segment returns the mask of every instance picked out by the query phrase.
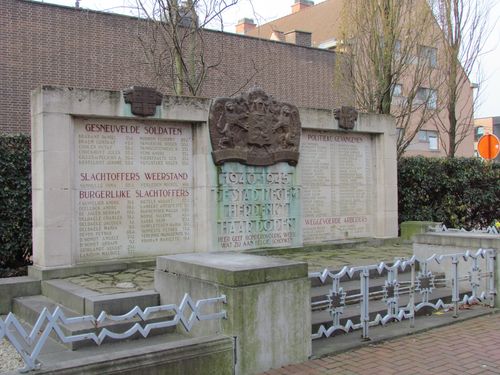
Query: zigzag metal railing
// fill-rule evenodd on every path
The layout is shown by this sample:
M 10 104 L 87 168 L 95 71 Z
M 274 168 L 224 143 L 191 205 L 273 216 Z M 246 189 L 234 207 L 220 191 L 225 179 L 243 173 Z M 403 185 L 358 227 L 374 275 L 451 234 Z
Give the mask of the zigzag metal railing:
M 9 313 L 4 320 L 0 319 L 0 340 L 6 337 L 21 356 L 26 366 L 19 372 L 26 372 L 40 368 L 41 364 L 37 359 L 50 334 L 53 330 L 63 343 L 69 343 L 88 340 L 93 340 L 98 346 L 108 337 L 116 340 L 128 338 L 139 332 L 145 339 L 149 334 L 151 330 L 175 326 L 180 323 L 189 332 L 196 321 L 224 319 L 227 317 L 225 309 L 216 313 L 202 314 L 201 309 L 207 305 L 219 303 L 226 303 L 226 296 L 198 300 L 196 304 L 187 293 L 179 305 L 172 304 L 148 307 L 143 310 L 136 306 L 126 314 L 117 316 L 108 314 L 104 311 L 96 318 L 92 315 L 66 318 L 62 309 L 57 307 L 51 314 L 48 309 L 44 308 L 29 334 L 24 328 L 14 314 Z M 131 328 L 122 333 L 115 333 L 103 327 L 98 334 L 91 332 L 82 334 L 66 336 L 59 325 L 61 323 L 65 325 L 87 322 L 92 323 L 97 329 L 105 321 L 123 322 L 138 317 L 144 321 L 149 318 L 151 314 L 168 311 L 175 312 L 174 318 L 169 320 L 147 324 L 143 326 L 139 323 L 135 323 Z M 189 307 L 191 313 L 188 318 L 183 315 Z M 31 348 L 31 353 L 25 348 Z M 15 336 L 20 336 L 21 340 Z
M 475 233 L 494 234 L 498 235 L 500 233 L 499 232 L 496 226 L 492 225 L 485 228 L 481 228 L 477 229 L 467 230 L 464 228 L 457 229 L 453 228 L 447 228 L 444 224 L 436 228 L 434 228 L 434 231 L 439 232 L 456 232 Z
M 338 332 L 346 333 L 352 330 L 363 329 L 362 338 L 369 339 L 369 326 L 384 325 L 391 321 L 401 321 L 409 318 L 413 327 L 416 312 L 426 307 L 436 310 L 446 307 L 452 307 L 454 311 L 454 317 L 458 315 L 459 307 L 464 304 L 481 303 L 494 307 L 495 285 L 495 264 L 496 252 L 492 249 L 480 249 L 476 252 L 468 251 L 462 253 L 439 255 L 435 254 L 428 258 L 421 260 L 415 257 L 405 260 L 396 260 L 392 265 L 382 262 L 377 265 L 373 265 L 354 267 L 344 267 L 339 273 L 333 273 L 327 269 L 321 272 L 315 272 L 309 273 L 309 279 L 319 279 L 323 285 L 331 278 L 332 286 L 326 301 L 313 302 L 313 306 L 327 303 L 327 308 L 332 318 L 332 326 L 327 328 L 322 324 L 316 333 L 312 335 L 313 340 L 323 337 L 329 337 Z M 377 314 L 374 320 L 370 320 L 369 313 L 369 300 L 382 292 L 369 292 L 370 271 L 376 271 L 380 275 L 387 270 L 387 275 L 383 289 L 383 299 L 388 307 L 385 315 Z M 360 297 L 360 322 L 355 324 L 352 320 L 348 320 L 345 324 L 341 324 L 341 317 L 348 300 Z M 446 281 L 450 281 L 452 292 L 451 304 L 445 304 L 441 298 L 434 303 L 429 302 L 433 289 Z M 431 262 L 441 263 L 446 260 L 451 260 L 451 279 L 436 279 L 429 266 Z M 360 294 L 347 296 L 341 285 L 341 279 L 346 276 L 351 280 L 358 272 L 360 280 Z M 461 260 L 465 262 L 472 260 L 470 270 L 466 276 L 459 276 L 459 264 Z M 398 271 L 405 271 L 406 267 L 411 267 L 411 278 L 409 282 L 404 282 L 398 279 Z M 459 284 L 464 281 L 470 284 L 471 296 L 465 294 L 461 300 Z M 409 303 L 405 306 L 400 306 L 399 300 L 400 294 L 409 294 Z M 478 265 L 481 258 L 485 259 L 486 271 L 482 272 Z M 419 292 L 422 297 L 422 301 L 415 305 L 415 292 Z M 479 291 L 483 277 L 487 280 L 484 292 Z M 420 269 L 416 274 L 416 266 L 418 262 Z

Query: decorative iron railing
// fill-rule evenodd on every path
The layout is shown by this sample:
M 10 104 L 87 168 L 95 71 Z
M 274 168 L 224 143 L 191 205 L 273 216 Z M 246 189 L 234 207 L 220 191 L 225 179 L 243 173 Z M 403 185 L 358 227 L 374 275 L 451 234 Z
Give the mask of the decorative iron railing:
M 467 251 L 463 253 L 440 255 L 435 254 L 426 259 L 418 259 L 414 256 L 406 260 L 397 260 L 392 264 L 382 262 L 376 265 L 353 267 L 345 267 L 339 272 L 334 273 L 326 269 L 321 272 L 315 272 L 309 273 L 309 279 L 317 279 L 323 284 L 331 282 L 332 287 L 324 300 L 317 301 L 312 303 L 312 309 L 327 309 L 331 316 L 332 322 L 331 326 L 321 325 L 316 333 L 312 335 L 313 340 L 323 337 L 329 337 L 340 331 L 346 333 L 353 330 L 362 329 L 362 339 L 369 339 L 369 327 L 386 324 L 389 322 L 410 319 L 413 326 L 416 313 L 423 308 L 430 308 L 436 310 L 446 307 L 454 309 L 454 316 L 458 316 L 459 307 L 464 304 L 481 303 L 494 307 L 495 285 L 495 262 L 496 252 L 492 249 L 480 249 L 476 252 Z M 357 301 L 360 303 L 359 323 L 355 323 L 350 319 L 341 324 L 342 315 L 346 306 Z M 451 286 L 451 303 L 446 303 L 441 299 L 431 303 L 431 294 L 435 288 L 446 285 Z M 350 280 L 359 275 L 360 282 L 360 293 L 347 295 L 342 286 L 342 281 Z M 377 314 L 373 320 L 370 319 L 370 300 L 381 299 L 386 303 L 386 314 Z M 380 291 L 370 291 L 370 270 L 372 275 L 381 275 L 386 272 L 385 283 Z M 439 266 L 450 262 L 451 270 L 445 272 L 445 276 L 438 278 L 436 272 L 431 271 L 433 262 Z M 410 280 L 401 280 L 398 273 L 410 268 Z M 470 266 L 467 273 L 463 275 L 459 274 L 459 264 L 465 264 Z M 467 292 L 460 298 L 460 282 L 468 285 Z M 409 301 L 405 306 L 400 304 L 401 295 L 408 295 Z M 415 303 L 416 292 L 421 295 L 421 302 Z M 485 270 L 480 269 L 480 259 L 484 259 L 483 265 Z
M 52 330 L 63 343 L 71 343 L 88 340 L 93 340 L 98 346 L 108 337 L 117 340 L 126 339 L 137 333 L 146 338 L 152 330 L 176 326 L 180 323 L 189 332 L 196 321 L 201 321 L 223 319 L 227 318 L 225 309 L 216 313 L 202 314 L 203 306 L 219 303 L 226 303 L 226 296 L 198 300 L 194 302 L 189 295 L 185 294 L 179 305 L 171 304 L 149 307 L 143 310 L 137 306 L 124 315 L 109 315 L 104 311 L 96 318 L 92 315 L 88 315 L 76 317 L 66 317 L 62 309 L 58 306 L 52 313 L 45 307 L 30 332 L 25 329 L 13 313 L 9 313 L 4 320 L 0 319 L 0 340 L 6 337 L 12 344 L 23 359 L 25 366 L 20 372 L 26 372 L 40 368 L 41 364 L 37 359 Z M 122 333 L 113 332 L 106 328 L 102 328 L 98 334 L 92 332 L 66 336 L 63 332 L 60 324 L 68 325 L 89 322 L 98 329 L 104 322 L 124 322 L 139 318 L 144 321 L 150 318 L 152 314 L 170 312 L 174 313 L 168 320 L 145 324 L 136 323 L 126 331 Z M 184 314 L 191 312 L 187 318 Z
M 444 224 L 439 226 L 435 228 L 430 228 L 435 232 L 456 232 L 461 233 L 459 232 L 472 233 L 493 234 L 494 234 L 498 235 L 499 233 L 498 229 L 494 226 L 489 226 L 485 228 L 481 228 L 469 230 L 467 230 L 464 228 L 457 229 L 455 228 L 447 228 Z

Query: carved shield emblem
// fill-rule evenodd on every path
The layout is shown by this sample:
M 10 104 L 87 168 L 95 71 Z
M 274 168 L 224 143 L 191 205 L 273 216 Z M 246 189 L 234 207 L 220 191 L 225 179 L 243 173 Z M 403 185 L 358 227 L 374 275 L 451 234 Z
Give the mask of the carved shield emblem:
M 154 115 L 156 111 L 156 107 L 162 103 L 162 94 L 151 88 L 135 86 L 129 89 L 123 91 L 125 103 L 131 104 L 131 111 L 134 115 L 139 116 L 145 117 Z
M 352 130 L 358 117 L 358 113 L 354 107 L 347 106 L 343 106 L 340 108 L 334 110 L 334 117 L 338 120 L 339 128 L 347 130 Z
M 215 164 L 220 165 L 227 161 L 236 161 L 247 165 L 268 166 L 284 161 L 294 166 L 298 163 L 301 125 L 298 110 L 294 105 L 278 102 L 259 88 L 254 87 L 250 91 L 235 98 L 219 98 L 214 100 L 210 109 L 209 124 L 210 137 L 213 150 L 212 154 Z

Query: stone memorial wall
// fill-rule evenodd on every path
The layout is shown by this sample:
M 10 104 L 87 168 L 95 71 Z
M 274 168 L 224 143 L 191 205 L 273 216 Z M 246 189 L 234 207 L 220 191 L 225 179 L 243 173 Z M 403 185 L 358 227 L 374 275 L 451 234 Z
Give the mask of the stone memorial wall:
M 93 265 L 153 258 L 158 255 L 188 252 L 236 251 L 265 248 L 288 248 L 327 243 L 341 239 L 365 237 L 387 238 L 397 236 L 397 206 L 395 128 L 391 117 L 360 115 L 349 107 L 337 111 L 297 108 L 291 104 L 281 103 L 261 90 L 255 89 L 234 98 L 221 98 L 213 101 L 197 98 L 166 97 L 146 88 L 135 88 L 122 92 L 62 88 L 46 86 L 34 91 L 32 102 L 32 153 L 34 266 L 43 269 Z

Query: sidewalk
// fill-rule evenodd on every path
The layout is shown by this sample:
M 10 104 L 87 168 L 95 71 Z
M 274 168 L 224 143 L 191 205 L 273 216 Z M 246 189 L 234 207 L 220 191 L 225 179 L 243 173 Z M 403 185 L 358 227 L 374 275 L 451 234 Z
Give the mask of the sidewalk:
M 302 374 L 306 375 L 321 374 L 350 375 L 447 375 L 462 374 L 473 375 L 480 374 L 487 375 L 500 374 L 500 314 L 493 314 L 480 317 L 395 340 L 367 346 L 351 351 L 269 371 L 264 374 L 271 375 Z

